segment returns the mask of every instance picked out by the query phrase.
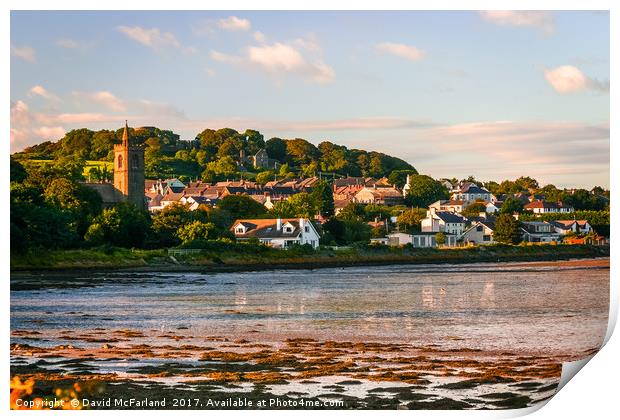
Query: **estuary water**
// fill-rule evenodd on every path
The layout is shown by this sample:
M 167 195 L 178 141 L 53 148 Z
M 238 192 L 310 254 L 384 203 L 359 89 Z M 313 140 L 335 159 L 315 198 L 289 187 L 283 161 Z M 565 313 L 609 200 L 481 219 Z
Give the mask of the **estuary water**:
M 414 265 L 225 273 L 101 272 L 29 274 L 14 275 L 11 280 L 11 331 L 36 331 L 36 337 L 32 334 L 13 335 L 11 342 L 51 346 L 63 343 L 62 331 L 96 331 L 129 330 L 146 331 L 147 340 L 158 341 L 156 331 L 181 331 L 192 337 L 223 336 L 231 339 L 278 343 L 291 338 L 313 338 L 319 340 L 394 342 L 433 347 L 440 350 L 463 348 L 533 354 L 555 354 L 571 359 L 600 346 L 606 331 L 609 306 L 609 268 L 577 263 L 565 266 L 558 264 L 516 264 Z

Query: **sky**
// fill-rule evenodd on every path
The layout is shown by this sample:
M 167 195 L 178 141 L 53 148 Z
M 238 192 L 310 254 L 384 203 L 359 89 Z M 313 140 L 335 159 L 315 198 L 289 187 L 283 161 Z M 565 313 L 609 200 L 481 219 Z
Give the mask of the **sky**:
M 11 153 L 42 141 L 60 139 L 67 130 L 84 127 L 95 130 L 121 128 L 126 118 L 131 126 L 155 126 L 176 132 L 184 139 L 192 139 L 205 128 L 258 129 L 266 138 L 304 138 L 316 144 L 326 140 L 349 147 L 379 151 L 405 159 L 419 171 L 437 178 L 474 176 L 481 180 L 501 180 L 527 176 L 561 187 L 609 187 L 609 66 L 609 13 L 589 11 L 450 11 L 288 12 L 266 11 L 234 11 L 132 11 L 11 11 Z

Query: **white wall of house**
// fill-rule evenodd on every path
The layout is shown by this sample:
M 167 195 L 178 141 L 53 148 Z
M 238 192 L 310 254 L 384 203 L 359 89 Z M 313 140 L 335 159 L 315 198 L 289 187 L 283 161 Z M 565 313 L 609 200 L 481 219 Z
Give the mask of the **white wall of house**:
M 482 223 L 476 222 L 472 227 L 463 233 L 462 239 L 464 243 L 483 244 L 489 244 L 494 243 L 493 236 L 493 230 L 492 230 Z

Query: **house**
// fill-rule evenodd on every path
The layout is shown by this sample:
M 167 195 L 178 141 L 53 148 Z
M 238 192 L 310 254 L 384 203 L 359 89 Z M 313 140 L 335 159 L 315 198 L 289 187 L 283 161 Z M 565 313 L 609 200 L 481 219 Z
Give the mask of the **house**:
M 309 244 L 315 249 L 319 247 L 319 233 L 310 220 L 303 218 L 296 219 L 292 218 L 278 219 L 249 219 L 237 220 L 232 224 L 231 231 L 237 240 L 242 241 L 256 238 L 262 243 L 266 244 L 275 248 L 287 248 L 296 244 L 302 245 Z
M 147 202 L 147 207 L 150 212 L 153 212 L 158 211 L 163 209 L 163 206 L 161 205 L 161 201 L 163 197 L 159 192 L 146 192 L 145 195 Z
M 421 228 L 422 232 L 443 232 L 460 236 L 463 234 L 467 219 L 457 213 L 442 211 L 438 211 L 434 208 L 430 208 L 427 212 L 426 218 L 421 220 Z
M 429 208 L 433 208 L 437 211 L 446 211 L 456 213 L 462 213 L 465 207 L 465 202 L 461 200 L 439 200 L 429 205 Z
M 436 239 L 436 232 L 425 232 L 413 234 L 409 234 L 400 232 L 396 232 L 388 235 L 384 238 L 375 238 L 371 239 L 371 243 L 377 243 L 392 246 L 403 246 L 409 244 L 415 248 L 424 248 L 435 247 L 437 246 Z M 457 242 L 457 235 L 447 234 L 445 236 L 445 246 L 455 246 Z
M 556 220 L 548 222 L 553 225 L 555 231 L 561 235 L 565 235 L 571 233 L 571 232 L 579 234 L 587 234 L 591 232 L 592 228 L 587 220 Z
M 473 202 L 477 200 L 486 201 L 484 202 L 494 201 L 495 197 L 484 187 L 480 187 L 473 183 L 465 182 L 467 183 L 463 183 L 461 187 L 453 191 L 451 197 L 452 200 L 461 200 L 467 202 Z
M 494 243 L 493 237 L 495 226 L 495 222 L 491 220 L 485 220 L 483 221 L 477 221 L 472 224 L 463 234 L 461 238 L 464 243 L 473 244 L 490 244 Z
M 254 167 L 257 168 L 269 168 L 270 166 L 269 162 L 269 158 L 265 150 L 266 149 L 260 149 L 252 158 L 252 162 Z
M 205 205 L 212 206 L 216 204 L 218 200 L 217 198 L 212 198 L 205 196 L 184 196 L 178 201 L 183 204 L 188 205 L 188 209 L 192 211 L 197 210 L 201 205 Z
M 527 242 L 556 242 L 560 240 L 560 234 L 555 231 L 554 227 L 551 223 L 543 221 L 525 221 L 521 223 L 521 228 L 523 240 Z
M 492 203 L 494 202 L 484 202 L 484 204 L 486 208 L 486 210 L 485 210 L 487 214 L 491 214 L 499 212 L 501 206 L 502 205 L 497 203 L 499 202 Z M 498 206 L 499 204 L 499 208 Z
M 403 197 L 401 191 L 392 186 L 385 187 L 376 185 L 371 186 L 373 187 L 365 187 L 358 192 L 354 197 L 354 201 L 359 203 L 368 204 L 397 205 L 403 203 Z
M 545 201 L 538 200 L 530 202 L 524 205 L 524 210 L 532 212 L 536 214 L 555 213 L 570 213 L 574 212 L 574 208 L 569 206 L 565 206 L 560 202 L 551 202 Z

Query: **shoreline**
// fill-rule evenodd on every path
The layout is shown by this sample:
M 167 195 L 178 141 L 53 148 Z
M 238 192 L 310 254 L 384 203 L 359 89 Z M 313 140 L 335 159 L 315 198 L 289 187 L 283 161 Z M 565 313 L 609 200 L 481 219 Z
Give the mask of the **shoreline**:
M 101 270 L 143 272 L 206 272 L 210 273 L 227 272 L 318 269 L 323 268 L 342 268 L 360 266 L 425 265 L 486 263 L 519 263 L 536 264 L 542 262 L 565 262 L 571 260 L 609 259 L 609 246 L 567 245 L 543 245 L 521 246 L 497 245 L 462 248 L 405 250 L 401 249 L 355 250 L 337 251 L 323 250 L 307 255 L 288 254 L 284 251 L 271 250 L 267 255 L 259 255 L 251 252 L 245 253 L 208 252 L 172 257 L 167 254 L 166 250 L 138 251 L 123 249 L 116 249 L 111 252 L 96 250 L 79 250 L 49 251 L 30 256 L 11 256 L 10 275 L 22 273 L 48 273 L 74 271 L 97 271 Z

